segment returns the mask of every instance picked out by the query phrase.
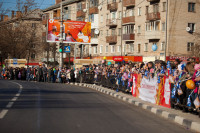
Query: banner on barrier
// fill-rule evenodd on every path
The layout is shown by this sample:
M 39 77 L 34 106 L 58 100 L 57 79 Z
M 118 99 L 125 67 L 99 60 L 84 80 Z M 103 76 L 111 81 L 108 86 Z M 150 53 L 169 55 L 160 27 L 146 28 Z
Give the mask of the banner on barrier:
M 138 88 L 139 92 L 139 98 L 145 101 L 146 101 L 156 104 L 156 99 L 157 91 L 156 91 L 158 87 L 157 83 L 157 79 L 155 78 L 145 79 L 147 78 L 142 78 L 141 85 L 141 86 L 142 87 Z
M 170 83 L 169 78 L 165 77 L 163 77 L 160 83 L 157 83 L 157 79 L 156 77 L 152 78 L 141 78 L 143 77 L 139 74 L 133 74 L 133 79 L 132 94 L 134 97 L 138 97 L 143 100 L 155 104 L 163 106 L 170 108 Z

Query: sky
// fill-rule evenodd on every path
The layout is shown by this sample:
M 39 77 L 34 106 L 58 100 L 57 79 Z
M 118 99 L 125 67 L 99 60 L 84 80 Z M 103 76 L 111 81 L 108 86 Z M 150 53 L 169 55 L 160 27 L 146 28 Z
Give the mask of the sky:
M 36 4 L 37 2 L 37 7 L 41 9 L 44 9 L 50 6 L 55 4 L 55 0 L 35 0 Z M 3 7 L 2 8 L 4 9 L 8 9 L 7 8 L 11 10 L 16 10 L 16 0 L 0 0 L 0 2 L 3 2 Z M 22 0 L 20 1 L 24 1 L 26 0 Z M 1 11 L 2 9 L 0 9 Z M 9 13 L 8 15 L 10 15 Z

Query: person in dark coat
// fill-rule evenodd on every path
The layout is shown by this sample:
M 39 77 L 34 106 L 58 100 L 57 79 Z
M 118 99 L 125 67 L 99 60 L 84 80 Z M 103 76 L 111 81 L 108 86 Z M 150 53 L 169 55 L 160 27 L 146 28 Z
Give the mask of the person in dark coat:
M 26 80 L 26 69 L 24 68 L 22 68 L 21 74 L 21 78 L 22 80 Z
M 10 80 L 14 80 L 14 72 L 12 66 L 10 69 Z
M 44 65 L 42 69 L 43 73 L 43 78 L 44 82 L 47 82 L 47 71 L 48 71 L 46 67 Z
M 43 77 L 43 75 L 42 66 L 40 64 L 38 71 L 38 81 L 41 82 Z
M 75 76 L 73 67 L 71 67 L 70 75 L 71 79 L 71 82 L 75 82 L 74 79 L 75 81 Z

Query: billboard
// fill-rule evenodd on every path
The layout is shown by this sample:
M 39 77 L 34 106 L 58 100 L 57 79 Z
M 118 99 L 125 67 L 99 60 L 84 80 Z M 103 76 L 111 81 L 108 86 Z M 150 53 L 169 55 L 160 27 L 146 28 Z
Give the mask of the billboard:
M 68 20 L 63 22 L 63 43 L 75 43 L 86 44 L 90 44 L 91 40 L 91 22 L 73 21 Z M 50 19 L 48 21 L 48 29 L 47 38 L 47 42 L 59 42 L 61 37 L 59 36 L 61 36 L 60 32 L 61 24 L 60 20 Z

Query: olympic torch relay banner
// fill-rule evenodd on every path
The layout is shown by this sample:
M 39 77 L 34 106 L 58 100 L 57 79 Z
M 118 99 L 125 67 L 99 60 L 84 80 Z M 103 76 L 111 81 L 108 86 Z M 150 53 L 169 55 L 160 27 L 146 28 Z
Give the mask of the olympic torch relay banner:
M 145 101 L 146 101 L 156 104 L 156 95 L 157 93 L 156 88 L 158 88 L 157 85 L 157 79 L 155 78 L 151 78 L 149 79 L 143 78 L 141 82 L 141 87 L 139 89 L 139 98 Z
M 62 28 L 63 32 L 63 42 L 66 43 L 75 43 L 86 44 L 90 44 L 91 38 L 91 22 L 73 21 L 64 21 L 63 24 Z M 60 32 L 61 24 L 60 20 L 49 19 L 48 22 L 48 29 L 47 38 L 47 42 L 58 42 L 61 37 L 59 36 L 61 36 Z
M 153 77 L 147 78 L 141 76 L 143 75 L 139 74 L 133 74 L 132 76 L 133 82 L 132 91 L 132 95 L 135 97 L 137 97 L 145 101 L 155 104 L 160 105 L 165 107 L 170 108 L 170 90 L 171 86 L 170 81 L 168 77 L 165 77 L 161 78 L 161 82 L 159 83 L 157 83 L 157 79 L 156 77 L 152 78 Z

